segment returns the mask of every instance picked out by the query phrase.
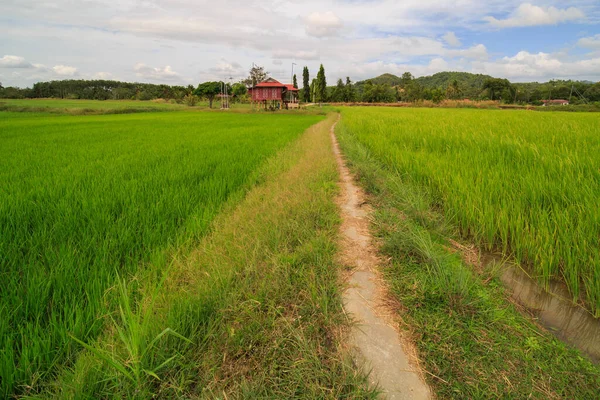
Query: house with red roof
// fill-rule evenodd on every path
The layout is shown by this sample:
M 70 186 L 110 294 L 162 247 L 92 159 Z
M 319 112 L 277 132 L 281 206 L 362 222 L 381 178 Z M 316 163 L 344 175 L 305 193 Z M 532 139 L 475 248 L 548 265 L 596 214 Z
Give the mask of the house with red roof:
M 273 109 L 290 108 L 296 108 L 298 103 L 298 89 L 289 84 L 283 84 L 272 78 L 270 78 L 249 89 L 249 93 L 252 99 L 252 103 L 260 106 L 264 106 L 265 109 L 269 108 Z

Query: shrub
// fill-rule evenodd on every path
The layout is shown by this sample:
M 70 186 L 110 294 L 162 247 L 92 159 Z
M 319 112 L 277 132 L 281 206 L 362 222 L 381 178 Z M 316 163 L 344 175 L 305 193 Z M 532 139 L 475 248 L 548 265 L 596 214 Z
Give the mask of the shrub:
M 191 107 L 196 105 L 199 101 L 199 100 L 198 96 L 191 94 L 189 94 L 185 96 L 184 99 L 185 104 L 186 104 Z

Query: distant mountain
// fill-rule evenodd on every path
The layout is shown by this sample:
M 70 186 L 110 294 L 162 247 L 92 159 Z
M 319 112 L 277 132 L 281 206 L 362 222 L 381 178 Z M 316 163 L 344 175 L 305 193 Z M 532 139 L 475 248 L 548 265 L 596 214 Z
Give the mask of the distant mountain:
M 492 77 L 488 75 L 475 74 L 464 72 L 442 72 L 429 76 L 415 78 L 414 81 L 424 88 L 427 89 L 440 88 L 444 90 L 456 79 L 462 92 L 465 97 L 477 97 L 482 90 L 484 81 Z M 381 84 L 389 86 L 396 86 L 401 85 L 402 81 L 400 77 L 387 73 L 377 77 L 363 81 L 357 83 L 358 89 L 368 81 L 370 81 L 374 84 Z
M 370 80 L 374 85 L 382 84 L 390 86 L 397 86 L 401 84 L 401 78 L 395 75 L 388 73 L 386 73 L 371 79 L 367 79 Z M 358 84 L 367 82 L 366 81 L 366 80 L 362 82 L 358 82 Z
M 416 78 L 415 81 L 425 88 L 447 88 L 455 79 L 461 87 L 470 88 L 475 88 L 482 89 L 485 80 L 493 77 L 481 74 L 474 74 L 466 72 L 440 72 L 433 75 Z

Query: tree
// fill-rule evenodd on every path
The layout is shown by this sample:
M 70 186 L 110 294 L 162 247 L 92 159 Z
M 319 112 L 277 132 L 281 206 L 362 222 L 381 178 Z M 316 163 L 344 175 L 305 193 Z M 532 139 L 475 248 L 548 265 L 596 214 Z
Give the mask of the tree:
M 356 96 L 354 88 L 351 81 L 349 77 L 346 77 L 344 102 L 351 102 L 355 101 Z
M 395 92 L 393 88 L 385 84 L 374 84 L 370 79 L 365 83 L 362 97 L 362 101 L 372 103 L 389 103 L 394 102 L 395 98 Z
M 235 99 L 240 100 L 240 101 L 245 100 L 245 96 L 247 95 L 248 91 L 247 87 L 242 83 L 234 83 L 231 88 L 231 92 L 235 97 Z
M 585 98 L 589 101 L 600 101 L 600 82 L 598 82 L 589 87 L 583 94 Z
M 3 84 L 2 86 L 2 82 L 0 82 L 0 90 L 4 89 Z
M 346 89 L 342 80 L 343 79 L 338 79 L 337 84 L 334 88 L 330 98 L 332 102 L 344 102 L 345 100 L 345 89 Z
M 401 82 L 400 86 L 404 88 L 411 84 L 414 78 L 412 74 L 409 72 L 404 72 L 401 78 Z
M 258 66 L 253 65 L 249 72 L 249 76 L 242 82 L 248 86 L 252 87 L 255 85 L 264 81 L 268 78 L 269 72 L 265 71 L 264 67 Z
M 445 98 L 445 94 L 442 88 L 434 88 L 433 89 L 429 89 L 425 94 L 425 98 L 432 101 L 436 104 L 439 104 Z
M 295 73 L 293 76 L 293 87 L 296 89 L 298 89 L 298 86 L 297 77 Z
M 303 70 L 303 97 L 305 102 L 311 102 L 311 94 L 312 94 L 309 76 L 309 71 L 307 66 L 305 66 Z
M 183 99 L 186 104 L 191 107 L 195 106 L 198 102 L 199 100 L 198 96 L 191 94 L 187 94 Z
M 506 93 L 506 89 L 510 90 L 511 86 L 510 82 L 506 79 L 496 78 L 489 78 L 484 81 L 483 87 L 484 91 L 486 89 L 490 92 L 490 96 L 492 100 L 501 98 L 503 93 Z M 504 100 L 510 100 L 509 98 Z
M 314 103 L 315 101 L 316 103 L 316 88 L 317 84 L 316 82 L 316 78 L 312 78 L 314 79 L 312 80 L 309 88 L 310 94 L 310 99 L 309 101 Z
M 193 93 L 194 95 L 208 99 L 209 103 L 209 107 L 212 108 L 212 104 L 214 99 L 221 91 L 221 87 L 222 83 L 218 82 L 211 81 L 213 82 L 206 82 L 199 84 L 197 88 Z
M 319 70 L 317 74 L 315 93 L 317 98 L 316 100 L 320 103 L 326 101 L 326 89 L 327 85 L 326 81 L 325 72 L 323 65 L 321 63 Z
M 446 97 L 452 99 L 458 99 L 461 97 L 462 93 L 458 82 L 456 79 L 447 87 L 446 92 Z

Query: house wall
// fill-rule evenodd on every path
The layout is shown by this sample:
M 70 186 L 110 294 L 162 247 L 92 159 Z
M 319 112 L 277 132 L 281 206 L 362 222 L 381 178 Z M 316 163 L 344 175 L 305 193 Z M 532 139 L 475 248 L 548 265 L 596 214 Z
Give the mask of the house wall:
M 282 100 L 282 88 L 255 88 L 252 92 L 252 101 L 275 100 Z

